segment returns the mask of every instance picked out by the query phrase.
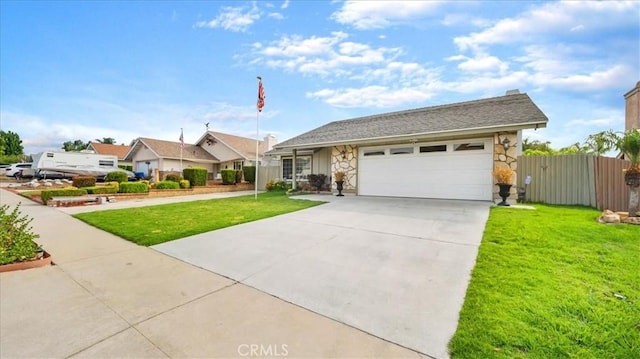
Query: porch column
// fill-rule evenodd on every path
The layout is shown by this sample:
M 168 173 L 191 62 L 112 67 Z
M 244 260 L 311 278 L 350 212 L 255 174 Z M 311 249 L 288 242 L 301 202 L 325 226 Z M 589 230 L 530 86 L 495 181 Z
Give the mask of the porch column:
M 293 190 L 297 189 L 296 167 L 297 157 L 297 150 L 295 149 L 293 149 L 292 166 L 292 188 Z

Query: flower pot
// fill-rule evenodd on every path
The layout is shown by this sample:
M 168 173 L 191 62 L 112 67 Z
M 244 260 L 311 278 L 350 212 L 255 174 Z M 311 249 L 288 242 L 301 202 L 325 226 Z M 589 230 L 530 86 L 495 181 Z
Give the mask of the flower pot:
M 632 187 L 636 187 L 640 186 L 640 172 L 626 172 L 624 178 L 625 178 L 625 182 L 628 186 Z
M 336 184 L 338 192 L 337 196 L 345 196 L 342 194 L 343 186 L 344 181 L 336 181 Z
M 502 184 L 498 183 L 499 189 L 499 195 L 502 199 L 502 202 L 498 203 L 499 206 L 510 206 L 506 201 L 506 200 L 510 195 L 510 188 L 513 186 L 510 184 Z

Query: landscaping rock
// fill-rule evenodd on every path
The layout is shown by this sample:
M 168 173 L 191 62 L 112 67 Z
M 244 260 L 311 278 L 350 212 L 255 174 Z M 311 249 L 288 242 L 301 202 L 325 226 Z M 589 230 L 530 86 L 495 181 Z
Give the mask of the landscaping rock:
M 624 221 L 624 223 L 639 225 L 640 225 L 640 217 L 627 217 Z
M 614 214 L 603 214 L 601 217 L 602 221 L 605 223 L 619 223 L 621 222 L 620 217 L 618 214 L 612 213 Z
M 46 187 L 52 187 L 53 185 L 53 183 L 49 182 L 45 182 L 44 185 Z

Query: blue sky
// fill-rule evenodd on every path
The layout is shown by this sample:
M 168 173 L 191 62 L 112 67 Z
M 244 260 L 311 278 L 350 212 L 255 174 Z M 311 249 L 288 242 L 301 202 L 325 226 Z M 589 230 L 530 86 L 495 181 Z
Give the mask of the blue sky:
M 588 134 L 610 129 L 621 131 L 624 127 L 624 96 L 640 78 L 640 2 L 577 2 L 471 1 L 467 2 L 293 1 L 221 2 L 125 1 L 0 1 L 0 129 L 19 133 L 27 154 L 59 148 L 67 140 L 112 137 L 125 144 L 140 136 L 177 141 L 183 127 L 186 142 L 195 142 L 203 133 L 207 122 L 212 130 L 255 138 L 257 74 L 263 77 L 267 101 L 260 118 L 260 137 L 272 132 L 280 142 L 326 123 L 366 115 L 498 96 L 515 87 L 528 94 L 550 119 L 547 129 L 524 132 L 526 137 L 550 142 L 557 148 L 584 140 Z

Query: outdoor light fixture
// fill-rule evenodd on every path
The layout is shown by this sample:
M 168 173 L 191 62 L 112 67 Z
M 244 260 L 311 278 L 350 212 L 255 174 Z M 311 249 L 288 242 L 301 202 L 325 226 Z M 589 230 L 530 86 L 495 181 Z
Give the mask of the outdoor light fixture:
M 511 141 L 506 137 L 505 136 L 501 143 L 503 146 L 505 151 L 509 149 Z
M 346 151 L 344 150 L 342 151 L 341 152 L 342 158 L 343 160 L 346 159 Z

